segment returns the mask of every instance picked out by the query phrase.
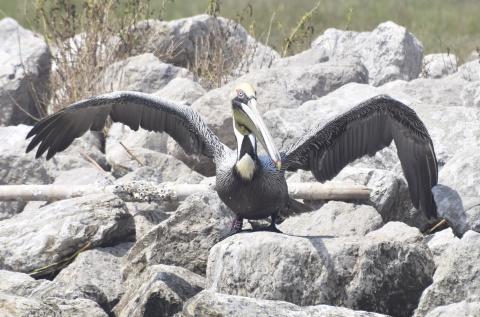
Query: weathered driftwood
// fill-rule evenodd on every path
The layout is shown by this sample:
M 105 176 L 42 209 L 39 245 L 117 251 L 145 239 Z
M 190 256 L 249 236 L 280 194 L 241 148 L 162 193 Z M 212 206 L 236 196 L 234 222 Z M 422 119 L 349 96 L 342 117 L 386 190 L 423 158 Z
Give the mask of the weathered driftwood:
M 0 185 L 0 201 L 49 201 L 65 199 L 98 193 L 111 193 L 115 194 L 125 201 L 135 202 L 156 201 L 174 201 L 181 200 L 194 193 L 210 191 L 213 190 L 213 186 L 206 184 L 184 184 L 164 183 L 160 184 L 148 182 L 133 182 L 120 185 L 109 185 L 105 186 L 83 185 L 70 186 L 60 185 Z M 317 200 L 352 200 L 369 199 L 370 189 L 364 186 L 351 184 L 339 183 L 329 183 L 325 184 L 317 183 L 288 183 L 290 197 L 298 199 Z

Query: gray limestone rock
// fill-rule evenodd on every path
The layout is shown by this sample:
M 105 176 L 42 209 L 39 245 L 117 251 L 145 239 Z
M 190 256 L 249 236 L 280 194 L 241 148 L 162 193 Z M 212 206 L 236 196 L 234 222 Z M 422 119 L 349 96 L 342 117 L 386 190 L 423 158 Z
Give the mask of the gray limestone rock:
M 0 268 L 14 271 L 27 272 L 49 265 L 66 258 L 76 252 L 88 243 L 94 246 L 106 246 L 131 240 L 134 233 L 133 219 L 126 209 L 125 204 L 114 195 L 95 194 L 66 200 L 58 201 L 37 210 L 26 211 L 11 218 L 0 222 Z
M 124 243 L 114 247 L 98 248 L 80 253 L 72 263 L 58 274 L 52 282 L 36 289 L 33 296 L 45 299 L 51 297 L 70 299 L 82 298 L 92 300 L 99 304 L 105 311 L 110 311 L 119 300 L 124 291 L 122 280 L 122 274 L 123 260 L 126 253 L 132 244 L 130 243 Z
M 168 317 L 182 310 L 183 303 L 205 288 L 205 278 L 186 269 L 180 267 L 164 265 L 152 265 L 137 276 L 132 276 L 125 281 L 125 293 L 120 301 L 116 306 L 114 310 L 115 316 L 120 317 L 138 317 L 149 316 Z
M 441 78 L 456 72 L 458 67 L 457 64 L 457 58 L 455 55 L 446 53 L 440 53 L 438 54 L 431 54 L 424 56 L 423 61 L 423 67 L 422 71 L 421 76 L 427 78 Z
M 116 62 L 106 68 L 102 77 L 101 82 L 97 84 L 105 88 L 106 91 L 125 90 L 133 90 L 148 93 L 152 93 L 166 86 L 172 80 L 179 77 L 193 79 L 193 75 L 186 69 L 162 62 L 151 53 L 147 53 L 130 57 L 122 61 Z
M 207 270 L 207 286 L 213 291 L 233 295 L 237 295 L 265 299 L 287 301 L 301 306 L 325 304 L 390 314 L 397 316 L 410 316 L 417 305 L 420 294 L 431 282 L 435 266 L 431 253 L 418 230 L 398 222 L 390 222 L 381 228 L 366 235 L 334 238 L 328 237 L 298 237 L 265 232 L 238 234 L 215 245 L 210 252 Z
M 478 302 L 480 299 L 480 267 L 477 262 L 480 257 L 480 233 L 472 231 L 467 231 L 464 235 L 461 240 L 451 245 L 447 250 L 443 252 L 442 257 L 437 260 L 437 268 L 433 277 L 433 282 L 422 294 L 415 316 L 419 317 L 427 315 L 437 307 L 452 304 L 463 301 L 472 302 Z
M 204 274 L 207 264 L 207 260 L 210 249 L 229 232 L 231 223 L 235 215 L 221 202 L 216 193 L 212 192 L 207 194 L 193 194 L 180 204 L 176 211 L 170 218 L 154 227 L 149 232 L 136 242 L 128 255 L 128 265 L 125 270 L 125 277 L 143 271 L 146 267 L 156 264 L 164 264 L 180 266 L 188 269 L 198 274 Z
M 381 227 L 383 223 L 380 214 L 372 206 L 333 201 L 330 201 L 317 210 L 310 212 L 294 216 L 288 218 L 277 227 L 286 234 L 301 236 L 330 236 L 334 237 L 343 236 L 363 236 L 369 232 L 377 229 Z
M 41 104 L 48 99 L 48 85 L 50 73 L 51 55 L 46 42 L 37 34 L 25 29 L 14 20 L 10 18 L 5 18 L 0 20 L 0 125 L 16 125 L 22 123 L 30 124 L 35 121 L 26 112 L 35 117 L 39 117 Z
M 184 306 L 181 317 L 194 317 L 198 316 L 207 317 L 240 317 L 247 316 L 268 317 L 272 316 L 281 317 L 383 317 L 388 317 L 385 315 L 362 311 L 355 311 L 342 307 L 335 307 L 326 305 L 306 306 L 300 306 L 287 302 L 275 300 L 270 300 L 258 299 L 217 293 L 207 290 L 201 292 L 187 302 Z
M 358 57 L 368 70 L 369 83 L 375 86 L 379 86 L 387 82 L 398 79 L 409 80 L 417 78 L 420 73 L 422 65 L 423 47 L 420 41 L 403 27 L 389 21 L 379 24 L 372 32 L 363 32 L 345 31 L 334 29 L 328 29 L 312 43 L 312 48 L 319 50 L 328 57 L 338 59 L 354 56 Z

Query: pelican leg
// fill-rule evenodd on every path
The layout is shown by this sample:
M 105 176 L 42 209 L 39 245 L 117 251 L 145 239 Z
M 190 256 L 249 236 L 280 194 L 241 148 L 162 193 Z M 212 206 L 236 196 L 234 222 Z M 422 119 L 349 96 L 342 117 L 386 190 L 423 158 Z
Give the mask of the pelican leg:
M 242 231 L 243 223 L 243 218 L 241 217 L 236 217 L 232 222 L 230 231 L 228 234 L 221 238 L 221 240 L 223 240 L 233 235 Z
M 267 231 L 279 233 L 284 233 L 277 228 L 275 223 L 277 218 L 277 214 L 275 213 L 271 215 L 271 224 L 263 230 L 266 231 Z

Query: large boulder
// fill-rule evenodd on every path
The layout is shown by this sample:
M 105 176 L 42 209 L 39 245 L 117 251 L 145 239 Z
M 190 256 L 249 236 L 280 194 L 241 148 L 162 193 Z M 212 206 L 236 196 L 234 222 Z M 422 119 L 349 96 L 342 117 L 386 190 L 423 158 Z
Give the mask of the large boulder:
M 174 266 L 162 265 L 151 265 L 139 275 L 125 281 L 125 292 L 120 301 L 115 307 L 114 312 L 116 317 L 138 317 L 149 316 L 168 317 L 182 310 L 183 303 L 205 288 L 205 278 L 190 271 L 184 268 Z
M 26 114 L 27 113 L 37 118 L 41 112 L 39 110 L 42 105 L 48 98 L 48 85 L 50 72 L 51 56 L 49 49 L 45 41 L 38 35 L 22 27 L 14 20 L 10 18 L 5 18 L 0 21 L 0 125 L 16 125 L 22 123 L 33 123 L 32 117 Z
M 156 226 L 135 243 L 128 255 L 128 265 L 125 270 L 125 277 L 142 272 L 146 267 L 156 264 L 164 264 L 180 266 L 188 269 L 198 274 L 204 274 L 206 269 L 209 250 L 229 232 L 234 215 L 220 200 L 215 192 L 204 194 L 193 194 L 180 204 L 176 211 L 170 218 Z
M 205 89 L 201 85 L 195 81 L 191 79 L 184 77 L 176 77 L 161 89 L 153 93 L 161 97 L 183 103 L 191 104 L 192 103 L 206 93 Z
M 142 167 L 146 167 L 150 166 L 154 167 L 158 170 L 156 174 L 161 177 L 160 181 L 176 181 L 183 177 L 189 179 L 193 182 L 203 179 L 200 175 L 192 170 L 181 161 L 170 155 L 141 147 L 129 146 L 121 141 L 117 142 L 112 139 L 107 146 L 107 159 L 112 168 L 113 175 L 117 177 L 121 177 Z M 123 146 L 118 142 L 122 142 Z
M 264 299 L 288 301 L 301 306 L 324 304 L 346 307 L 402 316 L 410 316 L 417 305 L 420 294 L 430 284 L 434 269 L 432 255 L 418 230 L 401 223 L 390 222 L 383 227 L 364 236 L 356 236 L 334 238 L 324 237 L 299 237 L 263 232 L 236 235 L 217 244 L 211 249 L 207 270 L 207 286 L 214 291 L 227 294 L 245 296 Z
M 364 205 L 357 205 L 350 203 L 331 201 L 323 206 L 319 209 L 314 211 L 294 216 L 288 218 L 277 227 L 284 233 L 300 236 L 330 236 L 334 237 L 341 236 L 362 236 L 381 227 L 383 223 L 380 214 L 372 206 Z M 351 221 L 354 217 L 355 221 Z
M 459 78 L 461 78 L 468 81 L 480 81 L 480 59 L 475 59 L 475 60 L 468 62 L 464 64 L 459 67 L 457 72 L 452 76 Z
M 468 106 L 475 107 L 480 110 L 480 81 L 475 81 L 473 82 L 468 82 L 463 89 L 461 93 L 461 99 L 464 105 L 468 107 Z
M 126 209 L 125 204 L 114 195 L 95 194 L 56 202 L 39 209 L 26 211 L 11 218 L 0 222 L 0 269 L 4 269 L 22 272 L 28 272 L 51 265 L 68 257 L 87 245 L 96 246 L 106 246 L 130 240 L 134 234 L 133 219 Z
M 10 295 L 11 294 L 0 293 L 0 315 L 4 317 L 24 317 L 37 316 L 41 317 L 45 316 L 80 317 L 86 316 L 95 317 L 106 317 L 108 316 L 95 302 L 84 299 L 79 299 L 69 300 L 54 298 L 49 298 L 45 300 L 41 300 L 25 297 Z
M 427 78 L 441 78 L 456 72 L 458 67 L 457 64 L 457 58 L 455 55 L 446 53 L 439 53 L 437 54 L 431 54 L 424 56 L 423 61 L 423 67 L 422 71 L 421 76 Z
M 474 230 L 480 233 L 480 186 L 478 185 L 480 182 L 480 142 L 467 145 L 462 149 L 459 149 L 452 159 L 448 161 L 439 174 L 439 182 L 443 185 L 455 191 L 457 195 L 453 195 L 447 191 L 439 193 L 436 198 L 443 204 L 447 204 L 450 208 L 447 209 L 444 216 L 451 224 L 453 228 L 458 235 L 462 235 L 466 230 Z
M 99 85 L 107 91 L 126 90 L 138 91 L 148 93 L 152 93 L 166 86 L 169 82 L 175 78 L 186 78 L 193 79 L 193 75 L 186 69 L 162 62 L 151 53 L 147 53 L 130 57 L 122 61 L 116 62 L 106 68 L 103 74 L 102 79 Z
M 272 62 L 280 57 L 278 53 L 269 47 L 262 44 L 249 35 L 243 27 L 235 22 L 221 17 L 215 17 L 204 14 L 186 18 L 169 21 L 148 20 L 138 23 L 135 28 L 136 35 L 138 33 L 141 50 L 154 53 L 165 61 L 182 67 L 199 68 L 201 64 L 208 60 L 212 63 L 216 62 L 221 69 L 228 75 L 239 75 L 257 69 L 269 67 Z
M 476 301 L 477 302 L 471 302 L 463 301 L 461 302 L 452 304 L 438 307 L 428 313 L 425 317 L 447 317 L 456 316 L 473 317 L 480 316 L 480 302 Z
M 470 83 L 467 81 L 460 78 L 453 78 L 451 76 L 437 79 L 425 78 L 420 78 L 409 81 L 398 80 L 396 81 L 390 82 L 381 87 L 384 91 L 400 92 L 424 103 L 443 107 L 452 106 L 460 106 L 471 107 L 472 105 L 471 101 L 473 98 L 473 90 L 468 94 L 464 92 Z
M 123 258 L 132 243 L 124 243 L 114 247 L 98 248 L 80 253 L 71 264 L 60 272 L 51 283 L 45 284 L 41 287 L 37 287 L 33 295 L 45 299 L 51 297 L 70 299 L 82 298 L 92 300 L 99 304 L 106 311 L 110 311 L 119 300 L 123 293 L 122 270 Z
M 0 293 L 4 293 L 17 296 L 32 297 L 41 289 L 48 286 L 51 282 L 47 280 L 43 279 L 33 279 L 30 275 L 23 273 L 4 270 L 0 270 Z
M 312 48 L 320 51 L 331 59 L 336 59 L 340 60 L 346 57 L 355 56 L 363 63 L 368 70 L 369 83 L 375 86 L 379 86 L 387 82 L 398 79 L 407 80 L 417 78 L 421 71 L 422 67 L 423 47 L 420 41 L 403 27 L 389 21 L 378 25 L 372 32 L 361 32 L 345 31 L 334 29 L 328 29 L 312 43 Z
M 309 306 L 301 307 L 291 303 L 282 301 L 258 299 L 217 293 L 207 290 L 201 292 L 187 302 L 184 306 L 181 317 L 194 317 L 198 316 L 209 317 L 235 317 L 248 316 L 267 317 L 271 316 L 282 317 L 383 317 L 388 317 L 385 315 L 361 311 L 354 311 L 346 308 L 323 305 Z
M 395 168 L 391 171 L 380 169 L 373 169 L 366 166 L 380 166 L 386 162 L 397 160 L 396 153 L 388 149 L 375 156 L 373 160 L 367 158 L 360 162 L 356 163 L 357 167 L 346 166 L 332 181 L 346 182 L 347 183 L 352 182 L 356 184 L 366 186 L 372 190 L 368 201 L 378 212 L 385 223 L 389 221 L 401 221 L 411 226 L 415 226 L 422 231 L 426 229 L 435 219 L 428 219 L 424 213 L 414 208 L 410 198 L 407 184 L 399 169 Z
M 451 228 L 447 228 L 449 229 L 442 230 L 431 235 L 430 235 L 425 238 L 428 244 L 428 246 L 432 253 L 436 266 L 438 266 L 444 256 L 444 253 L 452 246 L 459 242 L 459 238 L 455 236 Z
M 422 294 L 415 316 L 425 316 L 437 307 L 457 303 L 463 301 L 472 302 L 476 302 L 480 301 L 480 267 L 477 262 L 480 256 L 480 233 L 472 231 L 467 231 L 461 240 L 449 247 L 438 260 L 438 265 L 433 278 L 433 282 Z

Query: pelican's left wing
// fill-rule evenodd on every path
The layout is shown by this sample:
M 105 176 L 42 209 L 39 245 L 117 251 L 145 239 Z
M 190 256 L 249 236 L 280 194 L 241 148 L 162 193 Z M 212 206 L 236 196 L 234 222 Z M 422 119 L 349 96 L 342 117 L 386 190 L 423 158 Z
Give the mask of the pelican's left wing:
M 188 106 L 170 101 L 153 95 L 130 91 L 120 91 L 105 94 L 77 102 L 39 121 L 30 131 L 26 138 L 34 136 L 27 148 L 27 153 L 39 145 L 36 155 L 37 158 L 47 151 L 46 159 L 49 159 L 57 153 L 66 149 L 74 140 L 82 135 L 88 130 L 99 131 L 103 129 L 108 115 L 115 122 L 120 122 L 128 126 L 134 131 L 141 127 L 149 131 L 166 132 L 189 154 L 201 154 L 211 158 L 215 161 L 224 155 L 226 147 L 208 127 L 198 114 Z
M 437 182 L 438 177 L 437 162 L 432 141 L 425 126 L 414 111 L 402 103 L 387 96 L 382 95 L 367 100 L 349 111 L 329 122 L 325 126 L 314 128 L 291 147 L 285 154 L 283 164 L 287 170 L 293 171 L 298 169 L 311 170 L 317 180 L 322 182 L 330 179 L 337 175 L 347 164 L 367 154 L 372 155 L 390 144 L 394 139 L 403 171 L 408 183 L 410 195 L 414 206 L 424 212 L 430 217 L 436 217 L 436 207 L 431 189 Z

